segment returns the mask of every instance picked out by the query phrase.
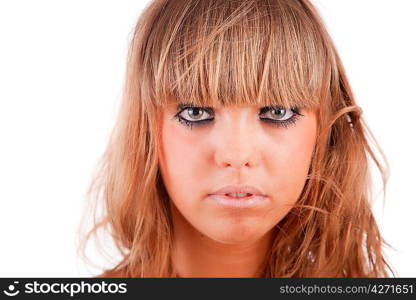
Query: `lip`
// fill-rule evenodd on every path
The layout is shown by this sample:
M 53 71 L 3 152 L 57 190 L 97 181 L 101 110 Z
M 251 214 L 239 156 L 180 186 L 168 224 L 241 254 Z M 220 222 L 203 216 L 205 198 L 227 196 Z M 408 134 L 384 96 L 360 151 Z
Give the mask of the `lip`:
M 254 196 L 260 196 L 264 197 L 268 196 L 266 195 L 258 189 L 252 186 L 246 185 L 229 185 L 223 187 L 216 191 L 208 195 L 225 195 L 231 193 L 248 193 Z M 239 198 L 242 199 L 247 198 L 245 197 L 243 198 Z
M 218 204 L 224 207 L 239 208 L 251 208 L 264 205 L 266 204 L 267 196 L 262 192 L 258 189 L 252 186 L 246 185 L 230 185 L 222 188 L 210 194 L 208 194 L 209 198 L 213 200 Z M 226 195 L 230 193 L 246 193 L 251 194 L 245 197 L 233 197 Z
M 208 194 L 209 198 L 215 202 L 217 204 L 223 207 L 236 208 L 251 208 L 260 207 L 266 205 L 267 201 L 268 198 L 266 196 L 254 195 L 249 196 L 245 197 L 233 197 L 225 195 L 217 194 Z

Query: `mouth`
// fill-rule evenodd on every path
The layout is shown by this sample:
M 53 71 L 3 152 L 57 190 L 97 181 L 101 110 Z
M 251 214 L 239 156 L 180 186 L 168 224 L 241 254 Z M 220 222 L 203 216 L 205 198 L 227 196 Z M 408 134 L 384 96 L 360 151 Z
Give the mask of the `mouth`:
M 245 198 L 250 197 L 254 194 L 248 193 L 228 193 L 224 195 L 230 197 L 235 198 Z
M 265 205 L 267 201 L 267 197 L 260 195 L 256 195 L 248 193 L 231 193 L 229 194 L 210 194 L 208 195 L 211 200 L 218 205 L 223 207 L 236 208 L 252 208 L 259 207 Z

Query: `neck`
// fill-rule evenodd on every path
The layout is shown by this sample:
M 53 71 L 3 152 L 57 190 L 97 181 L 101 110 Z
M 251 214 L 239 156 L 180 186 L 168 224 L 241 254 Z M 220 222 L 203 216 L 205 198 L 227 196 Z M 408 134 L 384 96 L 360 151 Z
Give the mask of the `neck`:
M 172 256 L 173 264 L 179 277 L 260 277 L 263 270 L 263 263 L 264 263 L 272 243 L 272 230 L 261 238 L 256 241 L 249 242 L 242 244 L 225 244 L 214 240 L 198 232 L 192 225 L 188 223 L 176 209 L 173 209 L 174 231 L 174 247 Z

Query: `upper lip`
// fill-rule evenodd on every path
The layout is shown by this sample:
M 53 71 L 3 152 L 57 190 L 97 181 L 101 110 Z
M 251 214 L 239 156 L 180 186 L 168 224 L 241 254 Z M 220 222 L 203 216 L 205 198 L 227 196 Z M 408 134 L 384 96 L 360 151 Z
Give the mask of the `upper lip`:
M 224 187 L 223 187 L 216 191 L 210 194 L 211 195 L 215 195 L 213 194 L 219 195 L 223 195 L 233 193 L 248 193 L 254 195 L 267 196 L 258 189 L 252 186 L 246 185 L 229 185 Z

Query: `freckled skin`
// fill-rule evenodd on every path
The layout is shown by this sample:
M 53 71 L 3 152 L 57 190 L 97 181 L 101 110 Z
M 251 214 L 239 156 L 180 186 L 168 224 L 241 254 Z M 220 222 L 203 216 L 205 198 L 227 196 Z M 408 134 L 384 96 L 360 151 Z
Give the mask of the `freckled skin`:
M 175 230 L 176 247 L 182 249 L 175 258 L 182 263 L 183 273 L 194 274 L 203 269 L 213 274 L 222 267 L 215 269 L 207 264 L 215 253 L 215 261 L 220 262 L 222 255 L 227 258 L 226 264 L 230 269 L 232 262 L 249 265 L 248 258 L 238 258 L 239 254 L 254 258 L 250 264 L 261 261 L 260 253 L 270 245 L 270 234 L 275 225 L 284 218 L 298 198 L 304 186 L 315 144 L 316 132 L 316 115 L 311 111 L 303 110 L 295 126 L 277 127 L 259 120 L 258 113 L 261 107 L 247 106 L 222 107 L 215 110 L 214 120 L 201 126 L 193 126 L 192 130 L 172 117 L 177 113 L 175 105 L 169 105 L 163 110 L 159 121 L 162 130 L 159 160 L 162 177 L 170 198 Z M 253 185 L 269 196 L 263 205 L 253 208 L 223 208 L 210 199 L 207 195 L 224 186 L 236 184 Z M 240 275 L 253 269 L 241 267 Z M 199 119 L 212 118 L 208 113 Z M 198 251 L 198 245 L 204 245 Z M 199 268 L 191 268 L 197 264 Z

